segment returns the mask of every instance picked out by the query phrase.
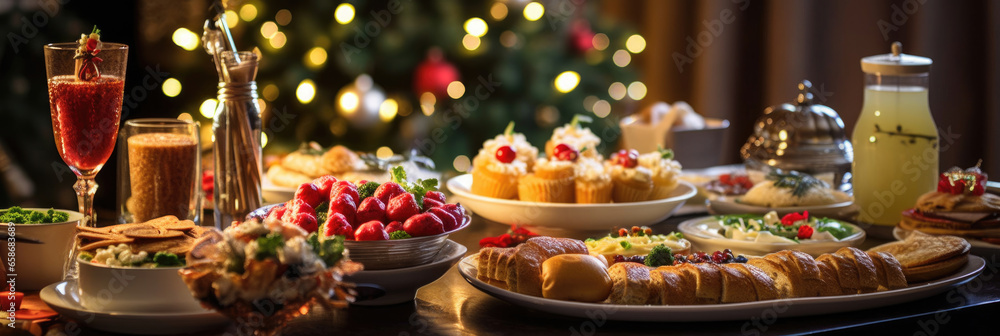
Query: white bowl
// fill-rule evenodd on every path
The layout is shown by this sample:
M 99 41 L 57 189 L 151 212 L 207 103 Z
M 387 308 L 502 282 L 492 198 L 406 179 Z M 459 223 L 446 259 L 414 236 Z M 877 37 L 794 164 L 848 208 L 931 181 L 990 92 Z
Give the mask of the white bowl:
M 145 268 L 135 268 L 115 267 L 83 261 L 79 261 L 79 274 L 80 304 L 89 310 L 107 312 L 152 313 L 175 313 L 199 311 L 204 310 L 183 281 L 178 273 L 181 267 Z
M 678 186 L 667 199 L 638 202 L 598 204 L 583 204 L 528 202 L 495 198 L 476 195 L 471 192 L 472 177 L 469 173 L 450 179 L 447 183 L 448 189 L 459 198 L 462 205 L 486 219 L 506 225 L 517 224 L 578 231 L 604 231 L 614 227 L 625 227 L 657 224 L 670 216 L 674 210 L 697 193 L 696 188 L 688 182 L 680 181 Z
M 435 235 L 393 240 L 365 241 L 345 240 L 344 245 L 349 252 L 350 260 L 363 264 L 366 270 L 384 270 L 404 268 L 409 268 L 413 266 L 424 265 L 433 261 L 446 244 L 447 238 L 450 234 L 466 228 L 471 222 L 471 218 L 466 216 L 460 226 L 454 230 Z
M 6 274 L 15 273 L 16 289 L 20 291 L 40 290 L 48 285 L 63 280 L 65 267 L 70 259 L 70 252 L 73 248 L 77 225 L 84 218 L 81 213 L 73 211 L 56 209 L 58 211 L 66 212 L 69 216 L 69 221 L 60 223 L 32 224 L 13 224 L 15 243 L 14 250 L 15 272 L 2 272 Z M 41 244 L 26 243 L 23 239 L 38 240 Z M 23 208 L 27 210 L 48 211 L 48 208 Z M 3 224 L 7 227 L 4 232 L 8 234 L 12 228 L 7 224 Z M 5 251 L 4 263 L 6 266 L 7 256 L 10 251 Z
M 714 215 L 737 214 L 764 214 L 770 211 L 776 211 L 780 217 L 789 213 L 793 213 L 805 211 L 809 211 L 811 216 L 836 218 L 839 219 L 851 219 L 858 214 L 859 208 L 852 199 L 828 205 L 801 206 L 795 207 L 767 207 L 744 203 L 740 201 L 742 196 L 718 196 L 717 198 L 708 198 L 708 212 Z M 851 197 L 846 195 L 842 197 Z
M 809 254 L 815 257 L 825 253 L 833 252 L 842 247 L 851 246 L 857 247 L 865 240 L 865 231 L 858 226 L 848 223 L 844 223 L 856 232 L 852 235 L 838 241 L 804 241 L 800 243 L 761 243 L 750 241 L 722 238 L 704 232 L 696 226 L 703 224 L 707 224 L 709 228 L 717 228 L 721 227 L 716 216 L 706 216 L 685 221 L 678 226 L 678 230 L 694 245 L 693 251 L 701 251 L 709 253 L 726 249 L 731 249 L 734 254 L 741 254 L 753 256 L 761 256 L 766 254 L 783 250 L 798 250 Z
M 465 246 L 451 240 L 446 240 L 443 248 L 434 257 L 430 263 L 417 266 L 385 270 L 365 270 L 346 277 L 345 281 L 357 283 L 372 283 L 380 286 L 386 291 L 385 295 L 376 299 L 357 302 L 356 305 L 374 306 L 395 304 L 412 301 L 417 290 L 421 287 L 438 279 L 452 267 L 468 251 Z

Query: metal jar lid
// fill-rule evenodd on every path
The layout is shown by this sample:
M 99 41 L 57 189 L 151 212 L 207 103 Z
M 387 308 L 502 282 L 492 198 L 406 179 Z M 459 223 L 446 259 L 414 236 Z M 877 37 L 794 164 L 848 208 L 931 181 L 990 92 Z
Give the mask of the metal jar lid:
M 797 85 L 800 92 L 794 102 L 768 107 L 755 123 L 754 131 L 740 150 L 741 155 L 749 169 L 764 170 L 775 168 L 786 170 L 794 170 L 815 175 L 832 172 L 831 183 L 836 188 L 849 188 L 851 163 L 853 159 L 853 148 L 846 134 L 843 121 L 831 107 L 813 103 L 812 85 L 807 79 Z
M 865 57 L 861 59 L 861 65 L 863 72 L 868 73 L 888 75 L 911 75 L 929 73 L 932 62 L 931 58 L 904 54 L 902 52 L 902 44 L 897 41 L 892 44 L 890 54 L 882 54 Z

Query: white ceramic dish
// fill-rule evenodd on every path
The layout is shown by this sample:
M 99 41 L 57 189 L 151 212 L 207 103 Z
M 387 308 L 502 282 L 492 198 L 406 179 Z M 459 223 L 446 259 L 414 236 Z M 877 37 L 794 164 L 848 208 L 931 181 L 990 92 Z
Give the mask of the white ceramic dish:
M 785 207 L 766 207 L 741 203 L 739 197 L 732 197 L 721 196 L 708 200 L 708 212 L 714 215 L 737 214 L 744 214 L 748 213 L 757 214 L 762 214 L 772 211 L 778 212 L 779 216 L 795 212 L 809 211 L 810 215 L 820 217 L 826 217 L 842 219 L 850 219 L 856 216 L 859 208 L 854 204 L 853 200 L 827 205 L 815 206 Z
M 18 290 L 39 290 L 50 284 L 63 280 L 66 263 L 70 258 L 69 253 L 73 248 L 77 225 L 84 218 L 81 213 L 67 210 L 55 209 L 69 214 L 69 221 L 61 223 L 31 224 L 15 224 L 14 227 L 16 272 L 4 272 L 4 274 L 17 273 L 16 281 Z M 23 208 L 27 210 L 32 210 L 44 212 L 50 210 L 46 208 Z M 38 241 L 42 244 L 28 243 L 17 238 Z M 5 222 L 3 231 L 9 234 L 10 229 Z
M 854 234 L 840 241 L 804 241 L 800 243 L 762 243 L 724 238 L 707 233 L 697 227 L 701 225 L 707 225 L 709 229 L 717 229 L 721 227 L 715 216 L 706 216 L 685 221 L 678 225 L 678 230 L 694 245 L 693 250 L 711 253 L 718 250 L 731 249 L 734 254 L 739 254 L 759 256 L 787 249 L 797 250 L 808 253 L 815 257 L 825 253 L 833 252 L 842 247 L 851 246 L 857 247 L 863 242 L 866 236 L 865 231 L 856 225 L 845 223 L 854 230 Z
M 586 303 L 548 299 L 511 292 L 483 282 L 476 278 L 476 255 L 470 255 L 458 263 L 459 272 L 471 285 L 484 292 L 500 299 L 525 308 L 556 314 L 589 319 L 598 311 L 603 312 L 609 320 L 628 321 L 685 322 L 708 321 L 744 320 L 752 316 L 762 316 L 766 311 L 781 317 L 819 315 L 860 310 L 886 306 L 913 301 L 941 293 L 972 279 L 981 273 L 985 265 L 985 260 L 976 256 L 969 256 L 969 261 L 962 269 L 950 276 L 930 282 L 912 284 L 907 288 L 875 293 L 823 297 L 786 299 L 740 303 L 705 305 L 655 306 L 644 305 L 639 306 Z
M 222 327 L 229 323 L 229 319 L 222 315 L 199 307 L 197 310 L 182 312 L 164 313 L 112 312 L 91 310 L 80 304 L 79 289 L 75 281 L 62 281 L 46 287 L 39 292 L 40 297 L 46 304 L 65 318 L 75 320 L 91 328 L 111 332 L 126 334 L 177 334 L 192 333 L 211 330 Z
M 296 188 L 283 187 L 275 185 L 265 176 L 262 180 L 261 184 L 262 190 L 262 196 L 265 204 L 279 203 L 283 203 L 293 198 Z
M 357 283 L 372 283 L 380 286 L 387 291 L 385 295 L 376 299 L 358 302 L 354 305 L 375 306 L 395 304 L 412 301 L 417 290 L 421 287 L 436 280 L 450 269 L 468 251 L 465 246 L 451 240 L 447 240 L 444 246 L 430 263 L 412 267 L 384 270 L 367 270 L 345 277 L 345 281 Z
M 179 267 L 149 268 L 136 268 L 114 267 L 84 261 L 80 261 L 78 285 L 80 289 L 80 304 L 90 310 L 112 312 L 165 313 L 195 311 L 201 308 L 200 303 L 192 297 L 190 291 L 178 273 Z
M 650 225 L 656 224 L 668 218 L 674 211 L 697 193 L 696 188 L 689 183 L 681 181 L 669 198 L 658 200 L 639 202 L 599 204 L 578 204 L 527 202 L 494 198 L 471 194 L 472 175 L 466 174 L 450 179 L 447 183 L 447 187 L 459 200 L 462 205 L 486 219 L 506 225 L 520 224 L 568 230 L 587 231 L 607 230 L 613 227 L 624 227 Z

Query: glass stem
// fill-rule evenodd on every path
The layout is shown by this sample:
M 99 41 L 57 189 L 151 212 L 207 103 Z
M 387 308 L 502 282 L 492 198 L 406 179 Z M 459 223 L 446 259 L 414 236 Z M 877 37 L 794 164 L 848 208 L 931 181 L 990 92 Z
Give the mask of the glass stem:
M 80 176 L 74 186 L 78 199 L 80 213 L 84 216 L 78 226 L 96 227 L 96 217 L 94 212 L 93 201 L 98 185 L 94 180 L 94 176 Z M 79 252 L 79 239 L 74 239 L 73 247 L 70 251 L 64 267 L 64 280 L 76 280 L 78 277 L 78 264 L 77 260 Z
M 79 226 L 96 227 L 96 216 L 94 212 L 93 201 L 98 186 L 92 176 L 81 176 L 74 185 L 74 189 L 77 195 L 79 207 L 79 211 L 84 215 L 84 219 Z

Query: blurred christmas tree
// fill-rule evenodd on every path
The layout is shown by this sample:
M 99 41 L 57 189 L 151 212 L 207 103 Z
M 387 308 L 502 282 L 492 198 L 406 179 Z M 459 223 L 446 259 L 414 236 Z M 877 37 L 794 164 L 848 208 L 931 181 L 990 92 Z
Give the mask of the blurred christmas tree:
M 457 156 L 474 154 L 484 140 L 499 134 L 510 120 L 516 122 L 517 130 L 526 134 L 531 142 L 541 147 L 553 128 L 569 121 L 576 113 L 597 116 L 591 127 L 597 135 L 604 135 L 610 151 L 619 133 L 611 103 L 618 108 L 634 103 L 625 96 L 641 99 L 646 89 L 628 66 L 632 53 L 641 52 L 646 43 L 640 36 L 601 15 L 597 4 L 580 0 L 541 1 L 415 1 L 403 0 L 375 1 L 262 3 L 253 0 L 230 3 L 229 21 L 242 20 L 234 30 L 238 46 L 259 46 L 262 60 L 257 85 L 265 107 L 265 132 L 269 140 L 267 152 L 291 151 L 304 141 L 316 141 L 325 146 L 342 144 L 356 150 L 374 151 L 384 146 L 398 153 L 414 148 L 433 159 L 442 168 L 465 166 Z

